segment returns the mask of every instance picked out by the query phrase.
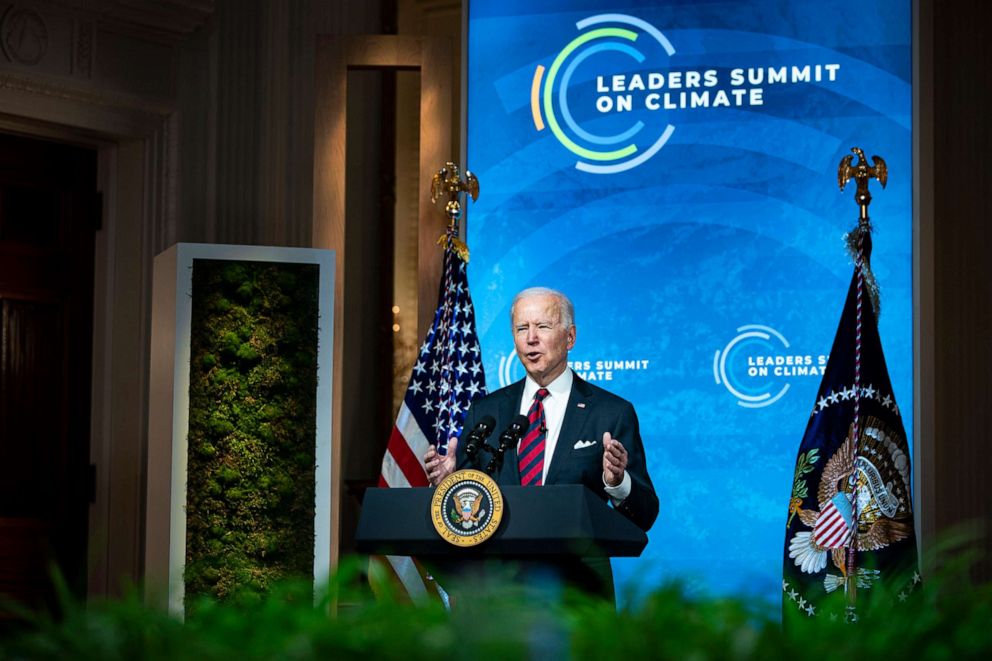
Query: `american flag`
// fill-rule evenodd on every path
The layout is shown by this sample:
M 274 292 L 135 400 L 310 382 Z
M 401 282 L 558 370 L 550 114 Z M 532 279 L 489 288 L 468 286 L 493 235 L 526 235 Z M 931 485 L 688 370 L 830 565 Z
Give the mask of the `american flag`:
M 382 464 L 379 487 L 419 487 L 428 485 L 422 457 L 431 445 L 446 447 L 449 438 L 459 436 L 466 411 L 472 400 L 486 394 L 485 380 L 475 323 L 474 312 L 467 280 L 466 263 L 452 248 L 453 236 L 446 239 L 443 277 L 439 289 L 438 304 L 431 327 L 419 351 L 404 399 L 401 404 Z
M 420 349 L 383 459 L 379 481 L 379 487 L 424 487 L 429 484 L 422 460 L 430 445 L 446 448 L 449 439 L 460 435 L 465 414 L 471 401 L 487 393 L 467 276 L 466 261 L 459 256 L 454 247 L 454 236 L 449 233 L 445 241 L 443 277 L 439 287 L 438 303 L 431 327 Z M 387 556 L 389 568 L 415 602 L 427 598 L 435 591 L 445 601 L 445 595 L 416 559 L 403 556 Z

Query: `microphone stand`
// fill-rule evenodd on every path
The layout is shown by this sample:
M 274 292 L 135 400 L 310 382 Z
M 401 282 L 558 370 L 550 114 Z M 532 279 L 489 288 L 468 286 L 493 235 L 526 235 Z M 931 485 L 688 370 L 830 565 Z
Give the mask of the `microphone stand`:
M 464 448 L 466 458 L 469 460 L 470 467 L 478 469 L 480 466 L 479 450 L 491 451 L 490 447 L 485 441 L 492 431 L 496 421 L 490 416 L 484 416 L 477 426 L 467 435 L 467 441 Z
M 502 467 L 505 453 L 508 448 L 517 444 L 527 427 L 528 421 L 525 416 L 518 415 L 506 430 L 501 434 L 498 447 L 493 449 L 486 443 L 486 448 L 491 452 L 492 456 L 487 466 L 486 471 L 490 476 L 494 475 L 500 471 Z

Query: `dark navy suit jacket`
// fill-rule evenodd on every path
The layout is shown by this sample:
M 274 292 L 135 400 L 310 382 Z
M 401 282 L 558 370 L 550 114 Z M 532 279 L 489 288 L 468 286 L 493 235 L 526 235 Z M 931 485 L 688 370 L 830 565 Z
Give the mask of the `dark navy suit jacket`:
M 658 514 L 659 502 L 647 470 L 645 455 L 636 414 L 631 403 L 583 380 L 573 373 L 573 383 L 562 426 L 551 462 L 545 484 L 583 484 L 608 502 L 603 481 L 603 433 L 608 432 L 623 444 L 628 454 L 627 471 L 631 479 L 631 494 L 615 508 L 646 532 L 650 529 Z M 492 415 L 496 422 L 492 436 L 486 441 L 493 447 L 497 446 L 499 435 L 519 413 L 525 380 L 521 380 L 472 403 L 463 426 L 464 438 L 484 415 Z M 502 467 L 496 478 L 497 483 L 504 485 L 520 485 L 516 447 L 507 449 Z M 460 470 L 471 466 L 464 452 L 464 441 L 460 441 L 457 452 L 457 466 Z M 593 445 L 576 449 L 575 444 L 579 441 L 594 441 Z M 480 452 L 482 468 L 488 463 L 489 454 Z

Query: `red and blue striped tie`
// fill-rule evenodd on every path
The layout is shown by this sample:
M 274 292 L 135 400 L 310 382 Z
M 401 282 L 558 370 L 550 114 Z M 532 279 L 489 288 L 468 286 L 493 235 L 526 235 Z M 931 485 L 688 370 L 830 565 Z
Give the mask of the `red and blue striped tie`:
M 520 444 L 518 454 L 519 460 L 518 467 L 522 486 L 542 486 L 546 433 L 546 425 L 542 401 L 550 393 L 546 388 L 539 388 L 535 394 L 533 402 L 528 412 L 529 427 Z

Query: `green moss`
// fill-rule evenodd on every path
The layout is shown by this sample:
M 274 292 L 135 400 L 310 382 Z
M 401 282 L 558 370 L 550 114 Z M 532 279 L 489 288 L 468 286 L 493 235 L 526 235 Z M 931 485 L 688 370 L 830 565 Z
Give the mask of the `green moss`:
M 279 418 L 283 415 L 279 406 L 271 403 L 267 403 L 262 405 L 259 409 L 258 414 L 261 419 L 266 420 L 273 420 Z
M 238 471 L 228 466 L 220 466 L 214 472 L 221 482 L 228 484 L 233 482 L 241 476 Z
M 210 378 L 214 386 L 221 386 L 227 383 L 233 377 L 226 369 L 219 369 L 211 372 Z M 196 413 L 204 414 L 204 411 L 198 411 Z
M 193 300 L 187 512 L 186 594 L 234 600 L 251 600 L 283 576 L 312 576 L 313 553 L 315 400 L 318 311 L 318 271 L 317 266 L 196 260 L 193 269 Z
M 228 434 L 234 430 L 234 425 L 217 411 L 210 418 L 207 424 L 207 429 L 211 436 L 216 437 L 221 437 Z
M 243 366 L 248 366 L 256 364 L 261 358 L 260 354 L 248 343 L 244 343 L 237 349 L 236 356 Z
M 221 351 L 228 356 L 235 355 L 240 347 L 241 343 L 239 336 L 234 331 L 227 331 L 222 334 L 219 343 Z
M 239 286 L 236 292 L 239 298 L 246 301 L 251 299 L 252 295 L 254 292 L 254 288 L 251 282 L 242 282 Z
M 261 423 L 257 430 L 258 437 L 263 441 L 270 444 L 276 440 L 276 436 L 271 426 L 267 423 Z
M 219 274 L 221 281 L 225 284 L 237 288 L 248 276 L 245 263 L 239 262 L 212 262 L 209 260 L 197 260 L 198 265 L 203 265 L 212 264 L 218 266 Z

